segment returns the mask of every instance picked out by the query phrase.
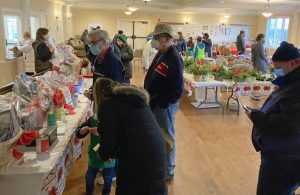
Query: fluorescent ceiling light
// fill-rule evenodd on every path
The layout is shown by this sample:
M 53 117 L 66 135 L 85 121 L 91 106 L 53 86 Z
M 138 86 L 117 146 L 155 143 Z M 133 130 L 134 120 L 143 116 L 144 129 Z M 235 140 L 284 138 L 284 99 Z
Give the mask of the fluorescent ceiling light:
M 223 18 L 227 19 L 231 17 L 229 14 L 227 14 L 223 16 L 225 17 Z
M 135 12 L 138 8 L 129 6 L 129 7 L 126 8 L 131 12 Z
M 125 11 L 127 12 L 123 12 L 127 15 L 131 15 L 133 13 L 129 11 Z

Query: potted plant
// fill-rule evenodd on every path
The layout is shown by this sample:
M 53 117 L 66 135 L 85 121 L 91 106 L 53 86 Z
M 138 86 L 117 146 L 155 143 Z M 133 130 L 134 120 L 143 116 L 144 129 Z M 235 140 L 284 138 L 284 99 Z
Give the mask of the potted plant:
M 248 72 L 240 70 L 236 70 L 234 73 L 233 77 L 234 81 L 239 82 L 245 82 L 247 78 L 251 77 L 250 76 Z
M 220 81 L 222 81 L 225 73 L 225 67 L 222 65 L 214 65 L 216 66 L 212 66 L 211 71 L 212 71 L 212 75 L 213 75 L 215 80 Z
M 186 58 L 184 61 L 184 69 L 186 72 L 190 72 L 189 68 L 190 69 L 194 64 L 195 66 L 195 64 L 194 60 L 188 59 Z
M 210 72 L 210 67 L 206 65 L 202 65 L 200 66 L 193 65 L 190 69 L 190 74 L 191 72 L 194 76 L 194 80 L 197 81 L 206 81 L 208 78 L 208 76 Z

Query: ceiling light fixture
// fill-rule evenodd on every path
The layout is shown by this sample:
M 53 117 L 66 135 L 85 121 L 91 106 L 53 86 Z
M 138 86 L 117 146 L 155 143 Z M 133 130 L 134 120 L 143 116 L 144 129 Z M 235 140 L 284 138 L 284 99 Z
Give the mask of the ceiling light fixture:
M 226 8 L 226 12 L 224 16 L 222 16 L 226 19 L 230 18 L 232 16 L 229 14 L 229 10 L 227 9 Z
M 129 11 L 127 11 L 123 12 L 127 15 L 131 15 L 133 13 Z
M 261 14 L 265 17 L 269 17 L 273 15 L 270 11 L 270 7 L 271 9 L 270 4 L 270 0 L 267 0 L 268 4 L 267 2 L 267 7 L 266 11 Z
M 144 0 L 142 1 L 146 4 L 152 0 Z
M 127 6 L 127 9 L 131 12 L 135 12 L 138 8 L 131 6 Z

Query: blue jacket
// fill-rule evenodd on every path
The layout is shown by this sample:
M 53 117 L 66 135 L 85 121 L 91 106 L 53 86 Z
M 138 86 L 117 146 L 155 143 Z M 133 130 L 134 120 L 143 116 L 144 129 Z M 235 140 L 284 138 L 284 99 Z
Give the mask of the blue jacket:
M 280 87 L 280 88 L 272 93 L 260 110 L 254 110 L 251 115 L 251 119 L 254 125 L 252 135 L 252 139 L 255 149 L 263 154 L 281 156 L 289 158 L 295 158 L 300 159 L 300 84 L 300 68 L 299 68 L 284 76 L 278 78 L 272 82 Z
M 202 41 L 205 45 L 205 54 L 206 52 L 211 59 L 212 56 L 212 43 L 211 39 L 205 39 Z
M 183 71 L 183 60 L 174 46 L 171 46 L 169 50 L 164 54 L 158 52 L 151 65 L 149 69 L 145 79 L 144 86 L 150 95 L 150 104 L 151 108 L 158 106 L 162 108 L 166 108 L 170 104 L 176 103 L 182 95 L 184 90 Z
M 177 51 L 183 53 L 181 52 L 186 52 L 187 50 L 187 44 L 185 40 L 178 40 L 177 46 L 176 47 Z
M 105 57 L 98 56 L 95 60 L 93 64 L 94 64 L 94 68 L 95 70 L 93 76 L 93 83 L 95 82 L 98 77 L 104 77 L 109 78 L 120 83 L 124 83 L 124 68 L 121 61 L 120 60 L 115 54 L 110 47 L 107 52 L 104 56 Z

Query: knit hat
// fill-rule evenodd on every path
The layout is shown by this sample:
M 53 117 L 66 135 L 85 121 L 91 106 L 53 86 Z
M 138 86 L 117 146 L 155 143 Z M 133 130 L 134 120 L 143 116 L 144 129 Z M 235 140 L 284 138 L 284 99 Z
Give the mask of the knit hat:
M 173 36 L 173 31 L 170 25 L 166 24 L 157 24 L 155 27 L 155 29 L 153 35 L 154 36 L 162 34 L 169 34 L 172 38 Z
M 300 60 L 300 54 L 298 48 L 294 47 L 294 45 L 287 42 L 283 41 L 277 49 L 274 54 L 272 58 L 272 61 L 276 63 L 285 63 L 292 60 Z
M 127 43 L 127 39 L 126 35 L 122 34 L 118 34 L 117 38 L 118 38 L 124 42 L 125 43 Z

